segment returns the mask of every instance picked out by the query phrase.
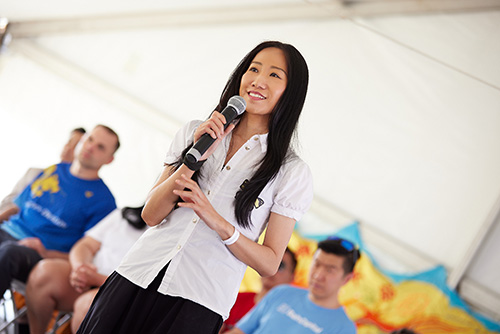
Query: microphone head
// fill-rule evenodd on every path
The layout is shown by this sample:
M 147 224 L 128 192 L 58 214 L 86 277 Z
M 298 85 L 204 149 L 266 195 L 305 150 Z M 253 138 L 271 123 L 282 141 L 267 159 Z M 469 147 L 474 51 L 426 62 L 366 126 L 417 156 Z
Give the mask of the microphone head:
M 246 102 L 243 97 L 242 97 L 238 95 L 234 95 L 236 96 L 232 96 L 228 101 L 228 106 L 232 106 L 237 112 L 238 115 L 240 115 L 245 111 L 246 107 Z

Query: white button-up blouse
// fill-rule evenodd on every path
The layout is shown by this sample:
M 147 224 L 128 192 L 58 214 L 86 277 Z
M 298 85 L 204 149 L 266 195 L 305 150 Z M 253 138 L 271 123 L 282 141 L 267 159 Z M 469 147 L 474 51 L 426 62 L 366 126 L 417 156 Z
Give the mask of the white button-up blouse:
M 237 259 L 222 242 L 218 234 L 207 226 L 190 208 L 176 208 L 158 225 L 147 230 L 126 255 L 118 268 L 117 272 L 138 286 L 145 288 L 152 282 L 162 268 L 170 262 L 158 291 L 163 294 L 182 297 L 202 305 L 219 314 L 226 319 L 235 300 L 247 265 Z M 265 154 L 267 146 L 267 134 L 253 136 L 242 146 L 224 167 L 224 162 L 230 141 L 230 133 L 200 169 L 202 176 L 197 182 L 217 212 L 238 229 L 240 233 L 256 242 L 267 225 L 270 211 L 298 221 L 309 207 L 313 196 L 311 172 L 307 165 L 294 154 L 281 168 L 277 175 L 262 191 L 251 214 L 251 227 L 247 229 L 238 226 L 234 212 L 234 198 L 244 181 L 251 178 Z M 174 162 L 193 139 L 194 130 L 203 122 L 194 120 L 180 130 L 174 139 L 165 160 L 168 165 Z

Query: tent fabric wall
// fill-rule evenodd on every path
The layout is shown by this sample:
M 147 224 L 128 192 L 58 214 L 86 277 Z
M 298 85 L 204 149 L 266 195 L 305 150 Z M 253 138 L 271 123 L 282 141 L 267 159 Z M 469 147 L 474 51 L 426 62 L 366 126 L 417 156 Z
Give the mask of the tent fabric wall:
M 172 135 L 172 127 L 165 131 L 148 120 L 149 116 L 168 119 L 165 123 L 180 124 L 194 118 L 205 118 L 212 109 L 230 72 L 249 49 L 262 40 L 277 39 L 294 44 L 304 55 L 310 67 L 310 89 L 300 126 L 300 151 L 313 170 L 316 196 L 345 212 L 434 262 L 442 264 L 451 272 L 460 265 L 468 253 L 500 193 L 500 80 L 498 35 L 500 31 L 500 11 L 349 19 L 313 20 L 221 24 L 48 35 L 11 41 L 8 51 L 0 55 L 0 116 L 2 121 L 0 139 L 4 156 L 13 160 L 2 165 L 0 194 L 6 194 L 27 166 L 41 166 L 56 162 L 58 150 L 71 127 L 104 123 L 116 128 L 124 142 L 115 162 L 104 169 L 102 175 L 116 195 L 119 205 L 140 204 L 161 169 L 162 159 Z M 85 81 L 77 76 L 68 79 L 26 51 L 28 45 L 47 57 L 73 65 L 75 72 L 87 74 Z M 96 95 L 91 87 L 103 83 L 117 88 L 117 98 Z M 498 275 L 492 258 L 481 257 L 481 270 Z M 489 281 L 491 291 L 500 296 L 500 286 Z M 120 96 L 131 101 L 132 108 L 119 104 Z
M 118 205 L 123 206 L 139 205 L 144 202 L 145 198 L 161 169 L 164 154 L 171 138 L 160 131 L 153 128 L 149 125 L 130 117 L 123 117 L 123 111 L 99 99 L 33 62 L 19 55 L 10 55 L 7 59 L 2 56 L 0 62 L 1 73 L 0 78 L 0 132 L 3 157 L 1 184 L 2 195 L 6 195 L 29 166 L 46 167 L 58 161 L 60 151 L 73 128 L 82 126 L 89 130 L 98 123 L 112 126 L 120 135 L 122 146 L 117 153 L 114 161 L 111 165 L 103 167 L 101 175 L 117 198 Z

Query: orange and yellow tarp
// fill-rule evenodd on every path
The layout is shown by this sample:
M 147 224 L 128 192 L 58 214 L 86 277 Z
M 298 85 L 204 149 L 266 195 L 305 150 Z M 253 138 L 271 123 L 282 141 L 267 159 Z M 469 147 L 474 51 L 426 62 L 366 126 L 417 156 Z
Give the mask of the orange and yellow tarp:
M 500 333 L 500 324 L 475 313 L 471 311 L 455 292 L 446 286 L 446 270 L 440 266 L 421 273 L 404 275 L 387 272 L 378 267 L 365 247 L 360 235 L 357 222 L 337 231 L 336 235 L 354 242 L 360 248 L 362 255 L 356 266 L 353 279 L 342 288 L 339 297 L 340 302 L 345 308 L 347 313 L 356 324 L 359 334 L 376 334 L 389 333 L 393 330 L 404 327 L 413 329 L 420 334 L 487 334 Z M 317 240 L 325 239 L 328 235 L 305 238 L 295 231 L 288 246 L 297 254 L 298 262 L 294 284 L 301 286 L 307 286 L 307 276 L 312 257 L 317 247 Z M 258 291 L 260 287 L 260 280 L 258 274 L 250 268 L 246 273 L 240 291 Z

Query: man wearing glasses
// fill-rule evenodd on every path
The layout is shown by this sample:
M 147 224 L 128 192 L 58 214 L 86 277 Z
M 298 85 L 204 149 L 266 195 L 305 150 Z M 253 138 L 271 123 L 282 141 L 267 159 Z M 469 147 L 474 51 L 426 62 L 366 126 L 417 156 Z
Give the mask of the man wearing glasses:
M 309 286 L 307 290 L 287 285 L 278 286 L 272 290 L 228 333 L 233 334 L 299 333 L 338 333 L 347 334 L 356 333 L 356 328 L 353 322 L 348 318 L 338 300 L 338 290 L 352 278 L 354 266 L 360 255 L 359 250 L 349 241 L 334 237 L 320 242 L 314 255 L 309 274 Z

